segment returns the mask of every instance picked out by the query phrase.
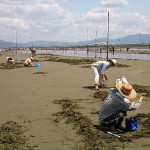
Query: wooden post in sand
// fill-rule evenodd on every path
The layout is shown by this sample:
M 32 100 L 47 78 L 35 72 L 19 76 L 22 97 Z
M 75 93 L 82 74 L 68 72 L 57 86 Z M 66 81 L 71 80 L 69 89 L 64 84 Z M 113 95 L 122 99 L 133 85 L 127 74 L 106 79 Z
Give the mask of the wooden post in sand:
M 108 13 L 108 25 L 107 38 L 107 61 L 108 59 L 108 54 L 109 42 L 109 11 Z
M 16 56 L 17 54 L 17 29 L 16 31 Z
M 96 58 L 97 46 L 97 30 L 96 30 L 95 43 L 95 48 L 96 46 L 95 51 L 95 58 Z
M 140 51 L 142 47 L 141 36 L 141 31 L 140 33 L 140 43 L 139 54 L 140 52 Z
M 32 50 L 33 48 L 33 43 L 32 36 L 32 32 L 31 34 L 31 38 Z
M 87 30 L 87 58 L 88 56 L 89 51 L 88 40 L 88 28 Z

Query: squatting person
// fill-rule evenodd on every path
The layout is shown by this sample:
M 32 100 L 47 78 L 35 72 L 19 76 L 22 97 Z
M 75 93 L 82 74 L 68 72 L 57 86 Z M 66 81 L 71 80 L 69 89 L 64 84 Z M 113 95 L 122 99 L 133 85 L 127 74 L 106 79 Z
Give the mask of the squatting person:
M 142 95 L 139 99 L 133 102 L 132 103 L 131 99 L 136 98 L 137 94 L 135 90 L 133 88 L 131 84 L 127 83 L 125 84 L 120 83 L 116 84 L 116 89 L 110 92 L 105 100 L 101 106 L 100 112 L 99 115 L 99 120 L 101 125 L 108 127 L 110 127 L 110 129 L 114 131 L 121 130 L 126 130 L 122 125 L 122 123 L 124 119 L 127 115 L 127 111 L 135 110 L 139 108 L 142 103 L 143 99 L 144 99 Z

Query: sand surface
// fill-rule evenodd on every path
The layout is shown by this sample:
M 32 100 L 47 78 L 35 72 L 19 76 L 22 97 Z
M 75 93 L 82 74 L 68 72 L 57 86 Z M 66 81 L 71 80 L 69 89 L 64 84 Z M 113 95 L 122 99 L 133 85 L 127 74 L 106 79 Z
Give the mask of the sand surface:
M 82 58 L 69 57 L 61 56 L 39 55 L 35 57 L 35 61 L 40 61 L 41 65 L 40 67 L 30 67 L 32 68 L 23 67 L 22 60 L 30 56 L 28 55 L 19 55 L 10 54 L 14 59 L 19 57 L 21 61 L 17 63 L 21 66 L 13 69 L 6 68 L 4 64 L 7 54 L 3 54 L 0 58 L 0 100 L 1 103 L 0 108 L 0 125 L 12 121 L 21 125 L 23 132 L 21 133 L 25 136 L 26 142 L 21 145 L 15 145 L 17 149 L 21 148 L 25 150 L 31 149 L 46 150 L 63 150 L 86 149 L 110 149 L 112 148 L 129 150 L 134 149 L 139 150 L 143 148 L 148 150 L 150 144 L 148 143 L 150 135 L 150 98 L 148 93 L 150 92 L 150 61 L 138 60 L 128 60 L 118 59 L 119 64 L 131 66 L 129 67 L 116 67 L 108 69 L 106 73 L 108 77 L 108 88 L 102 90 L 99 98 L 94 98 L 95 90 L 93 90 L 93 75 L 88 62 L 81 62 L 77 65 L 69 64 L 69 62 L 64 63 L 63 59 L 82 60 Z M 98 114 L 100 105 L 102 101 L 101 96 L 102 92 L 108 91 L 109 87 L 113 87 L 116 79 L 121 76 L 125 76 L 131 84 L 136 84 L 140 95 L 147 93 L 147 95 L 141 107 L 137 110 L 128 113 L 128 116 L 135 116 L 138 114 L 144 114 L 139 116 L 139 126 L 138 131 L 130 133 L 125 133 L 121 136 L 125 136 L 127 140 L 123 141 L 106 134 L 98 128 Z M 8 143 L 3 141 L 0 136 L 0 146 L 4 149 L 11 149 L 15 146 L 10 142 Z M 148 126 L 144 127 L 143 121 L 147 121 Z M 91 61 L 103 60 L 98 58 Z M 100 139 L 104 139 L 101 141 L 96 141 Z M 144 92 L 140 90 L 144 88 Z M 132 138 L 132 142 L 128 140 Z M 69 104 L 64 106 L 64 103 Z M 10 148 L 7 148 L 9 144 Z

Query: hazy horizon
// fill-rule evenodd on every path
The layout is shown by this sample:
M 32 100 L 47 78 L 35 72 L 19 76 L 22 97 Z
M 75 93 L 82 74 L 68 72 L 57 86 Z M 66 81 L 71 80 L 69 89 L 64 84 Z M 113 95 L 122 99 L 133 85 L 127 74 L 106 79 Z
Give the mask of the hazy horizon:
M 84 1 L 78 0 L 35 0 L 0 0 L 0 8 L 1 6 L 0 12 L 1 16 L 0 17 L 0 39 L 6 41 L 15 42 L 17 37 L 18 43 L 24 43 L 32 41 L 54 41 L 75 42 L 88 40 L 98 38 L 107 38 L 107 32 L 108 12 L 109 10 L 110 21 L 110 35 L 109 33 L 111 39 L 120 38 L 129 35 L 140 34 L 147 34 L 150 30 L 150 19 L 149 8 L 150 1 L 148 0 L 109 0 L 88 0 Z

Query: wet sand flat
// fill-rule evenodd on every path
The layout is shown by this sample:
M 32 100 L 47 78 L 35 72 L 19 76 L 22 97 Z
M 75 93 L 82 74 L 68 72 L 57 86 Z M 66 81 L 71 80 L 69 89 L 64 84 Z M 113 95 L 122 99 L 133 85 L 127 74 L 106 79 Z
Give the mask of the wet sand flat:
M 40 61 L 41 65 L 40 67 L 33 67 L 29 68 L 23 67 L 22 61 L 17 63 L 19 64 L 15 69 L 4 67 L 5 55 L 0 56 L 0 73 L 1 77 L 0 82 L 0 103 L 1 101 L 0 110 L 0 125 L 1 125 L 9 121 L 15 122 L 21 125 L 23 129 L 23 133 L 26 138 L 26 144 L 21 148 L 25 150 L 32 149 L 47 150 L 51 149 L 55 150 L 88 149 L 97 149 L 95 148 L 109 149 L 113 148 L 120 149 L 138 149 L 142 148 L 147 149 L 149 146 L 147 142 L 149 138 L 150 129 L 149 126 L 144 127 L 143 122 L 145 121 L 149 122 L 150 105 L 149 104 L 150 68 L 149 61 L 139 60 L 128 60 L 118 59 L 118 63 L 123 65 L 120 67 L 109 68 L 106 73 L 108 77 L 108 88 L 102 90 L 96 99 L 94 96 L 95 92 L 93 89 L 93 75 L 89 65 L 96 60 L 105 60 L 103 59 L 93 59 L 70 57 L 61 56 L 39 55 L 35 57 L 35 61 Z M 138 110 L 128 113 L 128 116 L 135 116 L 138 114 L 145 114 L 142 116 L 136 116 L 139 120 L 139 131 L 132 133 L 126 133 L 122 136 L 127 138 L 123 142 L 119 139 L 113 138 L 97 128 L 98 126 L 98 116 L 99 108 L 102 102 L 102 94 L 103 92 L 107 92 L 109 88 L 114 86 L 115 80 L 119 77 L 124 75 L 130 83 L 135 85 L 140 95 L 147 94 L 146 98 L 142 105 Z M 30 55 L 12 55 L 13 59 L 18 57 L 23 60 Z M 0 146 L 6 147 L 2 144 L 5 142 L 0 139 L 1 143 Z M 91 142 L 92 138 L 96 140 Z M 132 138 L 132 142 L 128 140 Z M 110 143 L 108 147 L 108 139 Z M 145 91 L 140 90 L 145 88 Z M 104 139 L 99 141 L 98 139 Z M 11 148 L 14 146 L 13 143 Z M 16 142 L 12 140 L 11 142 Z

